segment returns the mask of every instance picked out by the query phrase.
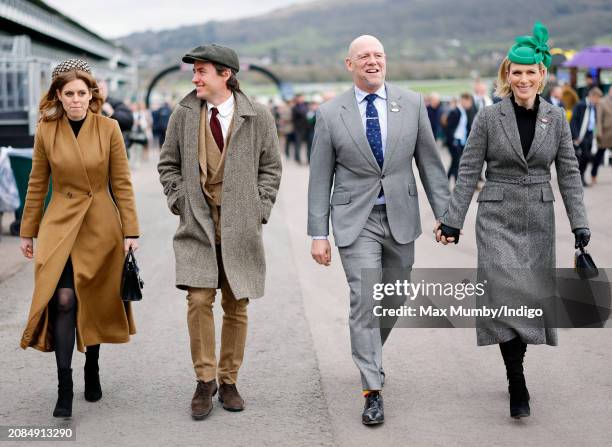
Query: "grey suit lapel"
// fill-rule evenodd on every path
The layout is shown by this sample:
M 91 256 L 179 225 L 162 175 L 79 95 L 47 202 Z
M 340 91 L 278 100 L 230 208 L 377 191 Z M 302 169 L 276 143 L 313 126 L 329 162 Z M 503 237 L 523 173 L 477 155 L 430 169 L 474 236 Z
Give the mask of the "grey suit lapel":
M 522 148 L 517 124 L 515 114 L 510 97 L 507 97 L 503 99 L 501 106 L 501 113 L 500 120 L 505 133 L 510 143 L 516 154 L 523 163 L 527 165 Z
M 373 167 L 379 171 L 381 170 L 373 154 L 365 134 L 362 121 L 356 99 L 354 88 L 352 88 L 343 94 L 343 100 L 340 109 L 341 117 L 348 132 L 357 148 Z
M 539 106 L 536 120 L 535 133 L 533 141 L 527 156 L 527 161 L 531 159 L 540 148 L 545 140 L 552 123 L 551 122 L 551 116 L 552 106 L 546 101 L 541 99 Z
M 401 97 L 401 92 L 390 85 L 386 84 L 387 102 L 387 137 L 385 145 L 385 152 L 384 157 L 383 170 L 388 164 L 392 154 L 399 145 L 400 136 L 403 129 L 402 126 L 402 120 L 405 116 L 406 110 L 402 110 L 400 103 Z

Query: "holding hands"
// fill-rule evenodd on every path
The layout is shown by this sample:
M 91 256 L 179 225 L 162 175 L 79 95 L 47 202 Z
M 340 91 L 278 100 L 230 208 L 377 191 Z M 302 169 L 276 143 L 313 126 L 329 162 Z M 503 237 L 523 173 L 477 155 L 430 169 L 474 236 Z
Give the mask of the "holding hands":
M 459 242 L 459 238 L 461 233 L 460 229 L 455 228 L 451 227 L 437 221 L 433 231 L 436 236 L 436 241 L 440 242 L 444 245 L 455 242 L 453 243 L 457 244 Z

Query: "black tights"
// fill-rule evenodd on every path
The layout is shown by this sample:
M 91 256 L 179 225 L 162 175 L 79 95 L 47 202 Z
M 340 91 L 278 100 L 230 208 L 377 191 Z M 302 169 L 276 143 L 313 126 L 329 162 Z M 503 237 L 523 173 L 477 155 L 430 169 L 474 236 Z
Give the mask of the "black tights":
M 55 355 L 58 369 L 71 368 L 72 357 L 75 343 L 76 317 L 77 304 L 74 289 L 70 288 L 58 288 L 55 293 L 53 300 L 53 313 L 54 317 L 53 328 L 53 335 L 55 347 Z M 87 352 L 93 354 L 97 359 L 99 351 L 100 345 L 87 346 Z

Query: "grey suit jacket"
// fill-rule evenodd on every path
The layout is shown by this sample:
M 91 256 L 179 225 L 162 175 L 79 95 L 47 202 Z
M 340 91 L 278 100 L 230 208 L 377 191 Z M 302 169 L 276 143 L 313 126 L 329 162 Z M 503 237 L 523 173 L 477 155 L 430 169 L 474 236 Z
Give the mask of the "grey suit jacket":
M 353 88 L 327 103 L 323 104 L 318 110 L 311 158 L 308 200 L 308 234 L 312 236 L 328 236 L 330 212 L 336 245 L 342 247 L 352 244 L 363 228 L 382 187 L 384 191 L 387 208 L 387 215 L 393 238 L 400 244 L 408 243 L 420 236 L 421 228 L 416 183 L 412 167 L 414 158 L 430 204 L 436 216 L 442 216 L 450 197 L 447 179 L 432 132 L 422 95 L 386 84 L 388 112 L 385 158 L 382 169 L 377 164 L 366 137 Z

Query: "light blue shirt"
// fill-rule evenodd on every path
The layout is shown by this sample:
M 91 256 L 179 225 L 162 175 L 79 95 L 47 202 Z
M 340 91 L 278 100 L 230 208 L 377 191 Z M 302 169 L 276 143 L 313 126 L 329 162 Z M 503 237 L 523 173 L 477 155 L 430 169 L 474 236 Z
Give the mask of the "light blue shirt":
M 387 95 L 384 83 L 375 93 L 377 97 L 373 103 L 377 110 L 379 123 L 381 131 L 382 147 L 383 155 L 385 154 L 387 133 Z M 365 134 L 366 130 L 366 114 L 367 102 L 365 99 L 369 93 L 362 90 L 355 86 L 354 85 L 356 99 L 358 106 Z M 377 205 L 386 203 L 384 195 L 377 198 L 375 204 Z
M 595 129 L 596 121 L 596 115 L 595 106 L 591 103 L 587 101 L 588 106 L 587 107 L 587 111 L 589 114 L 588 128 L 587 129 L 588 131 L 592 131 Z
M 468 121 L 466 112 L 463 107 L 459 106 L 457 107 L 460 112 L 460 119 L 454 134 L 453 138 L 460 141 L 462 145 L 465 145 L 467 138 L 467 127 Z

